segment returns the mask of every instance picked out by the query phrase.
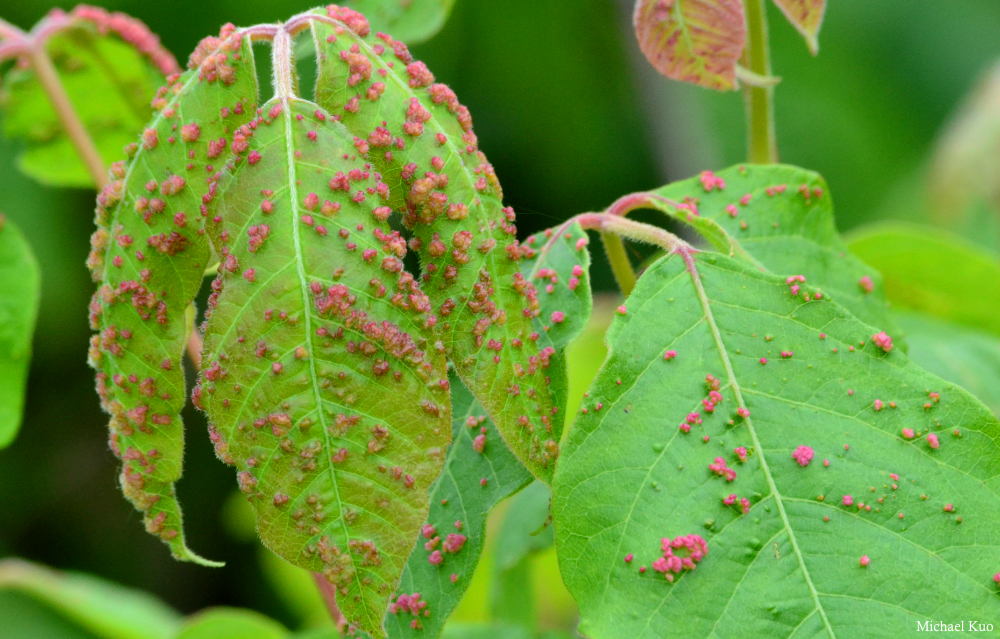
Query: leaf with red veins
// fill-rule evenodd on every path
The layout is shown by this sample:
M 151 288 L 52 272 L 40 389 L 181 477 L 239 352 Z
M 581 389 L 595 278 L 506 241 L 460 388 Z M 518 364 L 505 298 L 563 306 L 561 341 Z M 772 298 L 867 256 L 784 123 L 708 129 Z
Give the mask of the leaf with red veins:
M 746 39 L 744 13 L 740 0 L 638 0 L 634 11 L 634 27 L 641 50 L 653 66 L 666 77 L 717 90 L 736 89 L 735 69 L 737 61 L 742 53 Z
M 824 16 L 826 5 L 826 0 L 774 0 L 775 4 L 779 7 L 789 21 L 804 37 L 810 52 L 815 56 L 818 52 L 818 35 Z

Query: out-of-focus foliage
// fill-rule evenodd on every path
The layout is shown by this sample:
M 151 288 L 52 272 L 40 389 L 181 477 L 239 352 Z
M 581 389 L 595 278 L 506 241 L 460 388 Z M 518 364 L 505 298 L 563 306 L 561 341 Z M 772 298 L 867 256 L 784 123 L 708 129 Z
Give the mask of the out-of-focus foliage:
M 389 33 L 395 38 L 405 42 L 409 45 L 419 44 L 433 37 L 444 25 L 456 0 L 355 0 L 348 5 L 365 15 L 374 30 Z

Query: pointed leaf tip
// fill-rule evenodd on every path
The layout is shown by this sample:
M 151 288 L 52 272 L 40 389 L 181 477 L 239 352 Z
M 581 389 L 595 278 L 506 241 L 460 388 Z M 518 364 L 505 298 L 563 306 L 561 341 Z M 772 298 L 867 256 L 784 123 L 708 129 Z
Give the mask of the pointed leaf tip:
M 789 21 L 801 34 L 804 38 L 811 54 L 815 56 L 819 51 L 818 35 L 824 15 L 826 6 L 826 0 L 774 0 L 775 4 L 779 7 Z

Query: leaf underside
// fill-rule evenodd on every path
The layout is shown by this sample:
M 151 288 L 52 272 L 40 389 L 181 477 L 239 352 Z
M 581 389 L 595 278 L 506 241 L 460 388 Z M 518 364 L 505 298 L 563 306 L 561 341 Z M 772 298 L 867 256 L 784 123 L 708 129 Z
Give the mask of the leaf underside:
M 454 0 L 355 0 L 350 7 L 360 12 L 370 21 L 373 30 L 390 33 L 396 38 L 411 45 L 422 43 L 437 34 L 445 24 L 454 4 Z
M 826 6 L 826 0 L 774 0 L 775 4 L 779 7 L 789 21 L 800 33 L 805 39 L 810 52 L 815 56 L 818 52 L 818 35 L 824 15 Z
M 788 282 L 725 256 L 685 252 L 662 258 L 646 272 L 608 333 L 609 355 L 567 439 L 554 482 L 553 511 L 562 576 L 582 611 L 581 632 L 589 637 L 830 636 L 892 637 L 918 620 L 972 618 L 1000 624 L 1000 601 L 991 577 L 1000 567 L 1000 422 L 965 391 L 919 369 L 898 348 L 886 353 L 872 339 L 873 329 L 827 298 L 805 302 L 802 294 L 792 296 Z M 671 584 L 651 566 L 662 555 L 660 539 L 698 533 L 707 540 L 708 552 L 693 571 L 682 571 Z M 719 380 L 722 400 L 709 414 L 707 374 Z M 708 469 L 718 456 L 736 475 L 732 483 Z M 816 457 L 804 468 L 792 456 L 799 446 L 810 446 Z M 722 502 L 730 493 L 749 500 L 749 513 Z M 688 434 L 678 427 L 692 411 L 700 414 Z M 747 447 L 749 460 L 740 464 L 735 448 Z M 905 438 L 903 428 L 914 429 L 913 439 Z M 841 505 L 848 494 L 854 506 Z
M 41 275 L 37 261 L 20 230 L 0 214 L 0 449 L 7 447 L 17 435 L 22 419 L 24 399 L 31 356 L 31 346 L 40 298 Z
M 637 0 L 633 18 L 636 36 L 641 50 L 654 68 L 666 77 L 717 90 L 736 89 L 735 69 L 737 61 L 742 53 L 746 38 L 743 7 L 740 0 Z
M 550 481 L 561 431 L 549 385 L 549 355 L 531 321 L 539 314 L 537 292 L 518 270 L 518 260 L 525 256 L 515 237 L 514 211 L 501 205 L 502 191 L 492 167 L 478 149 L 470 115 L 447 86 L 437 83 L 424 64 L 414 61 L 404 45 L 388 36 L 373 34 L 365 19 L 347 9 L 330 6 L 328 16 L 344 20 L 346 26 L 312 23 L 319 64 L 316 102 L 337 116 L 355 136 L 355 148 L 381 173 L 390 190 L 390 207 L 403 213 L 403 223 L 413 231 L 423 270 L 421 281 L 437 319 L 436 329 L 458 374 L 485 408 L 507 443 L 535 476 Z
M 91 303 L 90 325 L 97 333 L 91 340 L 90 361 L 95 370 L 103 408 L 113 416 L 109 425 L 112 451 L 123 460 L 121 482 L 124 493 L 143 514 L 147 531 L 166 541 L 177 559 L 207 563 L 185 547 L 180 510 L 173 487 L 181 475 L 183 451 L 183 427 L 180 414 L 186 399 L 182 359 L 189 329 L 187 310 L 198 291 L 211 254 L 201 227 L 215 191 L 213 173 L 229 159 L 233 132 L 252 118 L 256 108 L 257 88 L 250 40 L 231 37 L 231 26 L 220 39 L 207 37 L 192 56 L 192 69 L 160 90 L 154 103 L 160 111 L 131 150 L 132 160 L 112 165 L 111 182 L 99 196 L 89 267 L 100 286 Z M 226 53 L 229 61 L 219 62 L 216 54 Z
M 122 147 L 135 141 L 135 135 L 154 114 L 148 102 L 164 80 L 164 75 L 152 60 L 141 53 L 133 46 L 112 35 L 101 35 L 93 25 L 81 20 L 75 26 L 51 36 L 46 42 L 46 49 L 73 106 L 106 164 L 122 159 Z M 18 159 L 18 166 L 26 174 L 46 185 L 72 187 L 93 187 L 93 181 L 51 105 L 33 70 L 14 66 L 4 77 L 0 100 L 4 115 L 4 134 L 10 138 L 23 139 L 27 145 Z
M 195 395 L 208 414 L 218 456 L 239 469 L 240 486 L 256 509 L 260 536 L 269 548 L 292 563 L 324 574 L 338 589 L 338 605 L 347 618 L 369 632 L 381 635 L 382 617 L 428 509 L 428 490 L 439 473 L 450 437 L 450 404 L 444 352 L 431 334 L 426 297 L 402 265 L 406 242 L 372 211 L 379 207 L 379 174 L 369 171 L 364 160 L 352 154 L 351 135 L 313 103 L 293 98 L 268 101 L 241 159 L 219 181 L 218 221 L 206 225 L 222 261 L 208 307 L 201 383 Z
M 787 165 L 740 165 L 670 184 L 651 192 L 679 205 L 661 205 L 660 210 L 698 230 L 719 250 L 728 254 L 746 255 L 771 272 L 782 276 L 805 275 L 807 284 L 820 289 L 864 322 L 893 333 L 897 330 L 886 302 L 880 272 L 854 256 L 837 233 L 831 195 L 823 178 L 814 172 Z

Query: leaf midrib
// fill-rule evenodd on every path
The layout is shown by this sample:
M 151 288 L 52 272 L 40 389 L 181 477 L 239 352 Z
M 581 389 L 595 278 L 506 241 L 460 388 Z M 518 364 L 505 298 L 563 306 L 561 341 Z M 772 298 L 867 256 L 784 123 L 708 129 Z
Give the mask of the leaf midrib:
M 805 563 L 794 532 L 788 519 L 781 496 L 765 458 L 765 454 L 752 423 L 752 418 L 748 415 L 743 420 L 752 439 L 760 465 L 772 494 L 783 525 L 788 535 L 790 544 L 797 559 L 804 578 L 829 635 L 833 639 L 837 638 L 831 626 Z M 702 306 L 706 323 L 710 327 L 715 344 L 739 407 L 746 409 L 740 386 L 738 382 L 712 311 L 709 299 L 701 281 L 696 263 L 690 249 L 682 248 L 678 251 L 691 277 L 698 298 Z

